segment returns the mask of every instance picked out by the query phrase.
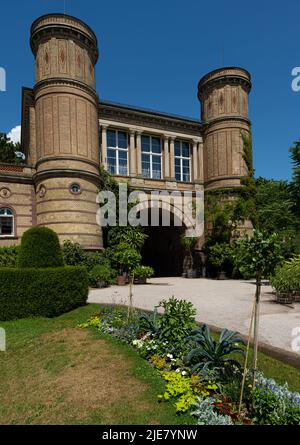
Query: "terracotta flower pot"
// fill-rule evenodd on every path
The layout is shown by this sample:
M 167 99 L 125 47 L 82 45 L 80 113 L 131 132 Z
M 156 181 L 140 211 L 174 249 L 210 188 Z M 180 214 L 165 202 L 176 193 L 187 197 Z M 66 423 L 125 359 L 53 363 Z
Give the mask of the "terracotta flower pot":
M 126 275 L 120 275 L 118 276 L 117 277 L 117 285 L 122 286 L 126 285 L 127 277 Z
M 224 271 L 220 271 L 219 273 L 218 271 L 217 278 L 219 280 L 224 280 L 228 277 L 226 277 L 226 273 Z

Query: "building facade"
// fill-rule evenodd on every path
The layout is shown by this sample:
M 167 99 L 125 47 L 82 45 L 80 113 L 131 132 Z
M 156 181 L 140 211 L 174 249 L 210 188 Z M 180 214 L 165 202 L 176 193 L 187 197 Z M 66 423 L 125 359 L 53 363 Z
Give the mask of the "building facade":
M 99 164 L 121 181 L 127 180 L 135 188 L 148 192 L 154 190 L 204 192 L 210 189 L 240 186 L 240 180 L 246 173 L 241 132 L 249 132 L 251 126 L 248 116 L 248 97 L 251 87 L 250 73 L 241 68 L 231 67 L 218 69 L 201 78 L 198 87 L 198 97 L 201 103 L 201 118 L 197 120 L 103 101 L 97 96 L 95 81 L 95 66 L 98 60 L 98 44 L 94 32 L 82 21 L 70 16 L 59 14 L 50 14 L 37 19 L 31 27 L 30 44 L 35 60 L 35 88 L 22 88 L 22 130 L 21 143 L 26 156 L 26 166 L 0 165 L 0 246 L 18 244 L 24 231 L 35 225 L 50 227 L 57 232 L 61 241 L 68 239 L 79 243 L 87 249 L 101 249 L 103 245 L 101 227 L 97 224 L 95 216 L 98 208 L 96 197 L 100 180 Z

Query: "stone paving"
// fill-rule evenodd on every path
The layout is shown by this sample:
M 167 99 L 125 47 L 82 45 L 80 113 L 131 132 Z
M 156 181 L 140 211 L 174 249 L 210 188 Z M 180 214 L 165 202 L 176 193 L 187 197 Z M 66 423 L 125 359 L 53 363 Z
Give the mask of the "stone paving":
M 186 279 L 178 277 L 156 278 L 149 280 L 149 284 L 143 285 L 135 285 L 133 289 L 133 303 L 135 307 L 150 310 L 163 299 L 173 296 L 191 301 L 197 309 L 196 320 L 221 328 L 225 327 L 232 330 L 236 330 L 242 334 L 247 335 L 248 333 L 253 301 L 255 290 L 255 283 L 250 281 L 236 280 Z M 300 303 L 296 303 L 293 307 L 281 305 L 274 302 L 274 297 L 270 286 L 264 285 L 262 291 L 260 325 L 260 341 L 284 350 L 292 352 L 293 329 L 299 327 L 300 332 Z M 89 296 L 89 303 L 115 303 L 128 304 L 128 286 L 113 286 L 108 288 L 91 290 Z M 297 354 L 300 361 L 300 350 Z M 297 345 L 300 346 L 300 338 Z

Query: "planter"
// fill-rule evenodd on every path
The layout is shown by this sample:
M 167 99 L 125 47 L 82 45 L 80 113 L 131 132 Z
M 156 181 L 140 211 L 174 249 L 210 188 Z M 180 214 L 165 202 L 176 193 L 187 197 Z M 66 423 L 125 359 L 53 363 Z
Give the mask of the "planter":
M 292 304 L 295 300 L 295 298 L 293 294 L 292 293 L 284 292 L 281 293 L 277 292 L 276 295 L 276 302 L 282 304 Z
M 118 286 L 122 286 L 126 285 L 127 280 L 127 276 L 125 275 L 120 275 L 118 276 L 117 277 L 117 284 Z
M 228 277 L 226 277 L 226 273 L 224 271 L 220 271 L 219 273 L 218 271 L 217 278 L 219 280 L 224 280 Z
M 145 277 L 138 277 L 140 278 L 135 278 L 134 283 L 137 284 L 146 284 L 147 282 L 147 278 Z
M 99 281 L 99 283 L 98 281 L 96 287 L 99 288 L 105 288 L 109 286 L 103 281 Z
M 294 291 L 293 295 L 294 297 L 294 301 L 296 302 L 300 302 L 300 291 Z
M 193 269 L 188 269 L 186 274 L 186 278 L 197 278 L 197 271 Z

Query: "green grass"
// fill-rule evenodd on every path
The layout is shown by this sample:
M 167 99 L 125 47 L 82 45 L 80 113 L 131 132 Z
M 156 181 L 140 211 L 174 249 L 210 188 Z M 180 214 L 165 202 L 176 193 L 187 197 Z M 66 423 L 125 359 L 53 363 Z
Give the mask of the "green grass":
M 156 396 L 164 390 L 164 384 L 158 373 L 130 347 L 109 336 L 101 335 L 95 331 L 78 329 L 77 325 L 99 310 L 99 305 L 88 305 L 54 319 L 36 318 L 0 323 L 1 327 L 5 328 L 7 336 L 7 351 L 0 353 L 0 424 L 184 424 L 194 421 L 187 415 L 177 416 L 171 403 L 159 403 Z
M 5 328 L 7 336 L 7 352 L 0 352 L 0 424 L 177 424 L 184 424 L 194 422 L 189 415 L 176 415 L 174 407 L 168 402 L 159 403 L 156 396 L 164 390 L 164 384 L 158 372 L 150 366 L 148 362 L 141 358 L 133 348 L 108 335 L 103 335 L 92 329 L 80 330 L 77 325 L 85 321 L 93 314 L 99 311 L 99 305 L 94 304 L 86 306 L 54 319 L 39 318 L 5 322 L 0 323 L 1 327 Z M 300 371 L 259 352 L 259 367 L 266 376 L 274 378 L 279 383 L 288 383 L 291 390 L 300 391 Z

